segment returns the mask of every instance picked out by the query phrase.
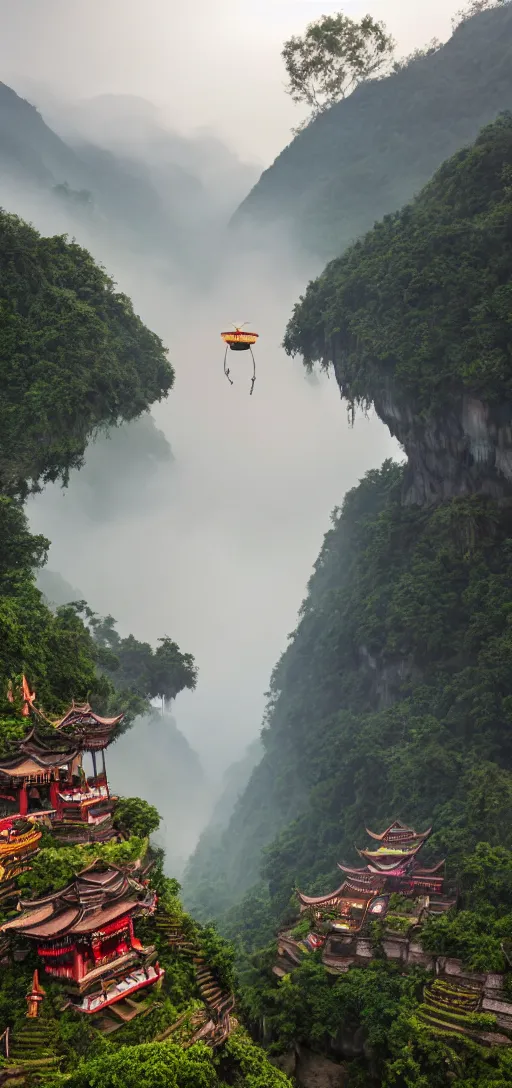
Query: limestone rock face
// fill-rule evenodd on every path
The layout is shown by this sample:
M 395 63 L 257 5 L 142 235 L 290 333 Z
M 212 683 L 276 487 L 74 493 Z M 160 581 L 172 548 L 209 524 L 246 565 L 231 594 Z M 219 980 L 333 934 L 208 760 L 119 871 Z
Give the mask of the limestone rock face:
M 295 1049 L 292 1049 L 286 1053 L 270 1060 L 272 1064 L 286 1075 L 291 1078 L 295 1076 L 297 1064 L 297 1055 Z
M 512 496 L 512 404 L 504 403 L 487 404 L 483 400 L 463 394 L 451 398 L 448 409 L 427 418 L 397 390 L 389 377 L 384 389 L 375 394 L 373 402 L 376 413 L 400 444 L 407 456 L 403 501 L 405 505 L 427 505 L 465 495 L 480 494 L 499 499 Z M 334 372 L 343 398 L 350 399 L 350 390 L 340 363 L 335 361 Z
M 298 1046 L 284 1054 L 272 1059 L 272 1064 L 294 1080 L 299 1088 L 344 1088 L 348 1083 L 348 1072 L 346 1066 L 328 1058 L 315 1053 L 304 1047 Z
M 299 1088 L 345 1088 L 348 1082 L 348 1073 L 346 1067 L 320 1055 L 313 1053 L 305 1048 L 301 1048 L 298 1055 L 295 1075 Z

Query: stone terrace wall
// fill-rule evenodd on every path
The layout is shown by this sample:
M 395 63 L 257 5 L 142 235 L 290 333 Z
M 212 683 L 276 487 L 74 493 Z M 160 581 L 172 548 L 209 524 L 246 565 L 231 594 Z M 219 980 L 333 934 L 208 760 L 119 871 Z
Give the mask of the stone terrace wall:
M 408 966 L 419 966 L 442 977 L 449 978 L 467 988 L 477 990 L 481 995 L 481 1010 L 496 1015 L 498 1024 L 503 1028 L 512 1030 L 512 1003 L 505 994 L 504 987 L 505 975 L 497 973 L 478 973 L 468 971 L 459 959 L 425 953 L 418 942 L 404 937 L 387 935 L 382 942 L 382 949 L 387 959 Z M 376 956 L 370 938 L 356 938 L 347 943 L 346 948 L 347 954 L 334 953 L 330 951 L 333 938 L 329 938 L 326 943 L 322 958 L 327 969 L 336 973 L 342 973 L 348 970 L 350 966 L 364 966 Z M 341 944 L 336 937 L 336 944 Z

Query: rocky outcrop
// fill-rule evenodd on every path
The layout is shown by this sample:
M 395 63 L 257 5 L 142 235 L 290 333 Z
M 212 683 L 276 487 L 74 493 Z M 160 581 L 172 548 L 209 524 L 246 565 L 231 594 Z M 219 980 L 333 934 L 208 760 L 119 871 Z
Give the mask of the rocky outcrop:
M 505 975 L 495 972 L 477 973 L 466 969 L 460 959 L 424 951 L 419 938 L 394 934 L 387 930 L 383 936 L 378 957 L 407 968 L 419 967 L 432 974 L 435 978 L 447 981 L 472 992 L 481 1011 L 494 1014 L 499 1028 L 512 1035 L 512 1005 L 505 988 Z M 352 967 L 365 967 L 375 959 L 377 954 L 372 938 L 363 936 L 338 934 L 327 937 L 322 953 L 322 961 L 328 973 L 333 976 L 345 975 Z M 278 943 L 278 957 L 273 969 L 275 976 L 281 978 L 293 971 L 308 953 L 305 945 L 293 940 L 290 934 L 280 933 Z M 338 1034 L 331 1042 L 332 1051 L 338 1056 L 349 1060 L 367 1054 L 363 1031 L 359 1028 L 355 1033 L 344 1024 L 340 1026 Z
M 422 676 L 421 670 L 415 664 L 411 656 L 398 658 L 394 661 L 385 664 L 369 652 L 365 646 L 360 646 L 358 651 L 362 670 L 364 670 L 365 681 L 369 686 L 373 703 L 378 710 L 388 709 L 402 696 L 405 687 L 412 687 L 414 683 L 421 682 Z
M 504 403 L 487 404 L 482 400 L 464 394 L 453 400 L 449 411 L 443 410 L 426 418 L 399 395 L 389 379 L 383 391 L 374 397 L 374 407 L 379 417 L 404 449 L 408 459 L 404 482 L 403 500 L 405 505 L 427 505 L 465 495 L 480 494 L 498 499 L 512 496 L 512 404 Z M 336 376 L 343 398 L 351 398 L 339 366 L 335 366 Z
M 296 1048 L 273 1060 L 273 1064 L 288 1076 L 294 1078 L 298 1088 L 344 1088 L 348 1083 L 348 1072 L 346 1066 L 311 1051 L 305 1047 L 297 1046 Z
M 299 1048 L 295 1076 L 299 1088 L 345 1088 L 348 1082 L 348 1075 L 346 1067 L 320 1055 L 313 1053 L 305 1048 Z

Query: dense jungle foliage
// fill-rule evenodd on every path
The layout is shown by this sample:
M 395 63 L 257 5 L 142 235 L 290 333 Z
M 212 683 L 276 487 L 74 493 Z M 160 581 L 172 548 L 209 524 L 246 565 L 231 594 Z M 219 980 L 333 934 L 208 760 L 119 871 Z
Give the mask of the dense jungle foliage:
M 420 830 L 435 828 L 422 853 L 426 866 L 446 857 L 448 886 L 458 887 L 458 909 L 428 920 L 419 935 L 425 952 L 458 957 L 468 970 L 507 972 L 512 931 L 512 501 L 478 493 L 426 507 L 402 504 L 405 466 L 388 461 L 362 479 L 334 512 L 300 612 L 298 625 L 273 673 L 262 737 L 264 756 L 209 855 L 201 843 L 186 872 L 186 902 L 200 918 L 217 917 L 223 933 L 237 943 L 241 1002 L 248 1025 L 279 1054 L 299 1044 L 341 1061 L 348 1032 L 353 1057 L 347 1064 L 348 1085 L 390 1088 L 505 1088 L 512 1076 L 510 1049 L 486 1050 L 467 1037 L 428 1030 L 419 1013 L 426 976 L 419 969 L 404 973 L 383 959 L 378 931 L 372 931 L 376 963 L 340 978 L 329 976 L 315 953 L 280 981 L 273 973 L 276 928 L 297 919 L 296 887 L 311 895 L 334 891 L 342 881 L 336 862 L 362 865 L 354 847 L 367 845 L 365 826 L 380 832 L 398 817 Z M 504 115 L 483 131 L 474 146 L 448 162 L 411 206 L 387 219 L 330 266 L 299 303 L 288 329 L 286 347 L 309 363 L 334 361 L 338 381 L 351 404 L 368 405 L 395 385 L 403 417 L 416 420 L 430 412 L 442 433 L 442 420 L 463 392 L 478 395 L 505 420 L 510 414 L 510 280 L 512 116 Z M 475 1013 L 474 1029 L 489 1030 L 494 1018 Z
M 367 406 L 390 397 L 416 420 L 442 410 L 446 414 L 464 392 L 500 406 L 499 419 L 505 423 L 512 389 L 512 250 L 512 113 L 506 113 L 482 131 L 474 145 L 459 152 L 442 167 L 411 205 L 387 217 L 337 260 L 331 262 L 298 303 L 285 335 L 285 347 L 289 355 L 300 354 L 308 367 L 319 361 L 326 368 L 333 364 L 341 390 L 352 405 Z
M 70 470 L 81 464 L 88 440 L 99 427 L 136 418 L 154 402 L 169 393 L 175 376 L 160 338 L 145 327 L 126 296 L 115 291 L 114 283 L 85 250 L 62 237 L 45 238 L 18 217 L 1 212 L 0 219 L 0 367 L 2 386 L 0 413 L 0 492 L 21 496 L 50 480 L 67 479 Z
M 18 501 L 0 495 L 0 751 L 9 751 L 14 740 L 22 735 L 26 725 L 24 719 L 13 717 L 13 708 L 7 697 L 9 683 L 14 683 L 14 698 L 18 699 L 16 682 L 24 672 L 36 691 L 39 705 L 50 715 L 62 712 L 68 708 L 73 698 L 77 701 L 89 700 L 98 712 L 126 713 L 122 728 L 132 725 L 135 715 L 149 712 L 151 698 L 157 695 L 170 700 L 182 689 L 195 687 L 197 672 L 192 655 L 182 653 L 170 638 L 162 638 L 155 650 L 148 644 L 139 642 L 132 634 L 123 640 L 117 633 L 111 616 L 100 620 L 82 601 L 51 609 L 36 583 L 36 572 L 46 560 L 49 543 L 44 537 L 30 534 L 22 507 Z
M 44 986 L 46 993 L 42 1013 L 43 1022 L 48 1029 L 50 1052 L 60 1056 L 60 1070 L 39 1071 L 37 1083 L 46 1088 L 62 1088 L 66 1085 L 87 1088 L 143 1084 L 150 1088 L 158 1084 L 172 1085 L 176 1088 L 213 1088 L 230 1083 L 245 1088 L 290 1088 L 290 1081 L 270 1063 L 264 1051 L 252 1043 L 243 1028 L 237 1029 L 217 1056 L 202 1042 L 184 1051 L 175 1037 L 166 1042 L 155 1042 L 153 1038 L 179 1018 L 191 1016 L 200 1005 L 200 994 L 190 958 L 170 949 L 165 937 L 150 918 L 137 920 L 136 928 L 141 940 L 157 944 L 159 964 L 165 969 L 165 977 L 153 1004 L 146 1014 L 122 1028 L 113 1036 L 106 1036 L 90 1024 L 63 1009 L 63 999 L 60 985 L 45 977 Z M 96 858 L 108 864 L 126 865 L 147 851 L 148 845 L 135 837 L 119 844 L 85 847 L 58 847 L 48 834 L 46 843 L 34 862 L 33 870 L 22 878 L 24 898 L 43 895 L 65 886 L 77 872 Z M 162 906 L 170 912 L 205 959 L 220 985 L 228 990 L 233 984 L 233 952 L 212 926 L 201 927 L 184 913 L 179 898 L 179 883 L 163 875 L 163 855 L 153 851 L 155 865 L 150 879 Z M 26 1022 L 26 994 L 30 989 L 37 958 L 32 948 L 23 963 L 2 964 L 0 990 L 0 1030 L 10 1027 L 14 1038 L 25 1030 Z M 0 1078 L 5 1063 L 0 1056 Z M 133 812 L 137 799 L 130 799 Z
M 116 630 L 116 620 L 111 616 L 99 618 L 81 601 L 83 611 L 86 616 L 96 644 L 101 648 L 100 663 L 105 673 L 122 692 L 130 693 L 146 701 L 156 697 L 163 698 L 166 704 L 170 704 L 183 689 L 195 689 L 197 678 L 197 670 L 192 654 L 181 652 L 177 644 L 168 637 L 160 638 L 158 647 L 154 651 L 149 643 L 142 643 L 132 635 L 122 638 Z
M 404 973 L 397 966 L 376 960 L 364 969 L 357 969 L 337 978 L 328 975 L 316 956 L 278 983 L 270 975 L 270 955 L 264 954 L 258 958 L 258 971 L 254 973 L 255 985 L 246 987 L 244 1012 L 255 1028 L 264 1016 L 267 1035 L 275 1039 L 271 1049 L 280 1052 L 286 1047 L 302 1045 L 339 1060 L 343 1037 L 354 1040 L 357 1056 L 344 1065 L 347 1088 L 469 1088 L 507 1088 L 512 1079 L 512 1050 L 508 1048 L 491 1050 L 455 1033 L 433 1034 L 417 1016 L 427 975 L 417 968 Z M 474 1013 L 470 1022 L 474 1029 L 489 1030 L 495 1017 Z
M 36 689 L 40 703 L 48 712 L 57 714 L 69 706 L 73 697 L 84 700 L 88 696 L 102 706 L 113 688 L 97 670 L 97 651 L 91 634 L 73 608 L 64 607 L 52 612 L 35 584 L 34 571 L 45 562 L 49 543 L 45 538 L 30 534 L 23 509 L 17 501 L 0 495 L 0 714 L 1 718 L 0 743 L 3 749 L 8 745 L 8 727 L 12 717 L 12 706 L 7 700 L 8 683 L 13 680 L 16 689 L 16 679 L 24 671 Z M 12 726 L 17 736 L 25 723 L 12 719 Z
M 425 950 L 459 957 L 471 971 L 507 970 L 502 944 L 512 939 L 512 772 L 511 727 L 512 506 L 480 497 L 456 500 L 429 511 L 401 506 L 401 467 L 390 462 L 368 474 L 335 514 L 312 577 L 297 630 L 272 676 L 268 721 L 263 733 L 265 754 L 207 866 L 189 867 L 187 898 L 205 918 L 217 914 L 223 932 L 238 944 L 243 1010 L 254 1033 L 263 1025 L 276 1053 L 297 1042 L 337 1058 L 337 1031 L 364 1027 L 375 1081 L 369 1081 L 368 1054 L 349 1064 L 352 1085 L 504 1087 L 511 1073 L 509 1052 L 490 1057 L 474 1044 L 432 1037 L 414 1014 L 422 999 L 423 975 L 406 976 L 384 963 L 333 982 L 315 957 L 281 983 L 271 973 L 275 944 L 251 963 L 247 957 L 270 942 L 279 924 L 294 917 L 294 887 L 317 894 L 335 890 L 342 879 L 336 861 L 361 864 L 353 845 L 366 846 L 365 825 L 379 832 L 398 815 L 421 830 L 433 823 L 435 831 L 424 850 L 426 864 L 446 856 L 448 881 L 458 881 L 459 909 L 426 924 L 421 936 Z M 240 898 L 257 866 L 259 854 L 263 881 Z
M 373 226 L 374 222 L 409 201 L 448 157 L 475 138 L 481 127 L 494 120 L 500 110 L 512 108 L 512 71 L 509 60 L 512 37 L 512 7 L 507 3 L 462 22 L 446 45 L 415 54 L 395 74 L 359 87 L 350 97 L 331 108 L 300 133 L 263 174 L 234 217 L 233 226 L 281 223 L 289 225 L 295 245 L 298 241 L 325 260 L 338 256 L 345 247 Z
M 512 754 L 510 732 L 512 709 L 511 633 L 512 595 L 512 508 L 482 497 L 458 499 L 429 511 L 401 506 L 402 467 L 387 461 L 347 494 L 341 510 L 335 511 L 310 583 L 298 626 L 272 676 L 267 721 L 263 733 L 265 753 L 236 809 L 219 851 L 211 857 L 210 868 L 195 874 L 191 864 L 187 888 L 188 901 L 202 900 L 203 914 L 218 914 L 244 891 L 258 869 L 260 851 L 265 847 L 262 873 L 268 883 L 275 922 L 287 908 L 295 885 L 313 893 L 332 890 L 338 860 L 358 864 L 354 844 L 363 845 L 365 825 L 380 830 L 399 814 L 420 829 L 434 824 L 435 832 L 424 851 L 427 859 L 447 855 L 451 877 L 457 876 L 480 841 L 512 848 Z

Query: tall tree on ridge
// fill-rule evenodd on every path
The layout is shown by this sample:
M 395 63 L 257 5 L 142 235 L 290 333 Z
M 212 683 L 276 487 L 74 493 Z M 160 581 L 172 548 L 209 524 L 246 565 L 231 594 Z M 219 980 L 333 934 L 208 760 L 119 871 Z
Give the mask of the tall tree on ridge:
M 318 115 L 350 94 L 358 84 L 382 72 L 389 63 L 394 52 L 395 44 L 382 22 L 378 22 L 369 15 L 364 16 L 359 22 L 341 13 L 326 15 L 308 25 L 303 36 L 292 36 L 284 45 L 281 55 L 284 60 L 289 80 L 287 92 L 295 103 L 306 103 L 312 110 L 310 118 L 297 128 L 297 132 Z

